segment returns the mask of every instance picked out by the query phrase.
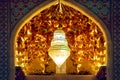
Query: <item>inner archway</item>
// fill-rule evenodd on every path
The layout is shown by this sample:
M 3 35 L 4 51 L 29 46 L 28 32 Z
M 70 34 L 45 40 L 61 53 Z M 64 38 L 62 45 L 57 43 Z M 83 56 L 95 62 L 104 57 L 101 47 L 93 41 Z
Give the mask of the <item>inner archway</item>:
M 60 15 L 62 25 L 61 29 L 65 31 L 69 46 L 71 50 L 71 54 L 70 58 L 71 60 L 67 62 L 69 62 L 73 63 L 75 66 L 71 69 L 76 69 L 76 71 L 74 70 L 67 73 L 71 73 L 73 72 L 78 73 L 82 70 L 81 66 L 90 66 L 92 67 L 84 70 L 86 70 L 93 73 L 90 74 L 96 74 L 97 71 L 96 71 L 97 68 L 98 70 L 100 66 L 105 65 L 106 67 L 107 63 L 108 43 L 108 34 L 105 28 L 105 26 L 98 18 L 97 20 L 95 15 L 95 17 L 88 12 L 87 14 L 83 9 L 83 7 L 79 7 L 72 5 L 72 7 L 70 7 L 71 3 L 66 1 L 62 1 L 62 4 L 64 13 Z M 54 68 L 55 64 L 50 60 L 48 55 L 47 54 L 48 48 L 50 47 L 50 43 L 53 35 L 53 31 L 55 31 L 58 27 L 59 22 L 58 19 L 58 15 L 57 11 L 60 9 L 57 9 L 59 5 L 54 1 L 47 7 L 44 8 L 46 9 L 41 10 L 42 8 L 35 12 L 37 13 L 33 14 L 31 18 L 30 19 L 30 15 L 28 20 L 27 21 L 26 19 L 24 23 L 18 25 L 18 29 L 15 36 L 14 44 L 15 64 L 16 66 L 20 66 L 24 68 L 26 63 L 32 63 L 29 61 L 33 61 L 32 68 L 34 65 L 34 71 L 38 70 L 41 72 L 39 73 L 44 73 L 46 69 L 45 68 L 45 64 L 49 65 L 54 64 L 52 71 L 54 72 L 55 69 Z M 89 64 L 86 65 L 82 64 L 85 62 Z M 91 71 L 89 70 L 91 69 L 95 69 L 95 70 Z M 37 67 L 36 64 L 41 64 Z M 50 63 L 48 60 L 48 59 L 51 61 Z M 35 68 L 38 68 L 38 69 L 35 70 Z M 23 56 L 26 55 L 28 56 Z M 41 65 L 41 69 L 40 67 Z

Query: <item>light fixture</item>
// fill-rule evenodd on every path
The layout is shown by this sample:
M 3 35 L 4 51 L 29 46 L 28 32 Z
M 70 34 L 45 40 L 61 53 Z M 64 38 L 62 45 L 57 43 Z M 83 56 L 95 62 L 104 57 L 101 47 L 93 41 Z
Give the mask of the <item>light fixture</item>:
M 66 60 L 69 56 L 70 54 L 70 50 L 68 46 L 67 40 L 65 38 L 65 34 L 63 30 L 57 30 L 54 32 L 54 36 L 51 43 L 51 46 L 48 51 L 48 53 L 49 55 L 60 69 L 61 66 Z

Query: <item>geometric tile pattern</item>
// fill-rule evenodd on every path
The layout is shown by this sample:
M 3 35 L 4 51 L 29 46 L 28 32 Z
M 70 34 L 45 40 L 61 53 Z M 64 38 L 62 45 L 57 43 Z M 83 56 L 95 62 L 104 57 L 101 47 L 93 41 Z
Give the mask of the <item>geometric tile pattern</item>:
M 8 57 L 9 59 L 8 54 L 8 49 L 9 51 L 8 47 L 9 41 L 8 37 L 9 39 L 8 34 L 9 32 L 8 31 L 9 27 L 8 29 L 8 2 L 4 1 L 1 0 L 0 3 L 0 80 L 8 80 L 8 76 L 9 72 L 8 67 L 9 69 Z
M 113 7 L 111 8 L 113 8 L 112 13 L 113 17 L 112 18 L 112 24 L 113 30 L 112 28 L 113 32 L 112 30 L 113 34 L 112 33 L 113 41 L 113 54 L 114 52 L 113 57 L 113 72 L 114 80 L 120 80 L 120 1 L 114 0 L 116 1 L 111 2 L 113 3 Z

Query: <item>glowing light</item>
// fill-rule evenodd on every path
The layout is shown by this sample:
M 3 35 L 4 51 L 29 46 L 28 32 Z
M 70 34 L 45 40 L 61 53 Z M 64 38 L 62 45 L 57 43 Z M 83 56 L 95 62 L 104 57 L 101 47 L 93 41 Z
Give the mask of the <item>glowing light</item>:
M 71 63 L 77 65 L 77 69 L 79 69 L 79 71 L 82 71 L 79 68 L 79 64 L 83 66 L 82 62 L 85 60 L 88 61 L 89 64 L 91 64 L 89 67 L 92 66 L 92 69 L 97 72 L 100 66 L 107 65 L 106 52 L 107 54 L 107 43 L 105 39 L 104 34 L 99 27 L 101 25 L 97 25 L 97 24 L 93 22 L 96 20 L 91 20 L 88 16 L 84 17 L 85 15 L 78 11 L 72 8 L 62 4 L 62 12 L 64 12 L 60 14 L 60 19 L 62 20 L 59 20 L 59 15 L 56 13 L 59 13 L 59 5 L 51 6 L 49 9 L 50 11 L 47 9 L 44 10 L 37 15 L 35 16 L 27 23 L 23 26 L 20 27 L 22 27 L 16 39 L 17 39 L 15 43 L 15 66 L 19 66 L 23 68 L 21 69 L 28 70 L 25 68 L 30 67 L 29 71 L 32 72 L 31 71 L 39 73 L 39 71 L 43 70 L 45 64 L 51 64 L 51 63 L 46 55 L 48 53 L 57 65 L 60 66 L 65 62 L 70 53 L 71 52 L 73 54 L 69 57 L 74 60 L 72 61 L 75 63 Z M 64 31 L 62 30 L 58 30 L 54 32 L 53 31 L 57 28 L 59 28 L 59 21 L 62 26 L 60 29 L 64 29 Z M 51 41 L 52 37 L 52 33 L 54 33 L 53 39 L 52 42 Z M 65 40 L 65 36 L 62 35 L 65 35 L 66 32 L 66 38 Z M 69 47 L 68 46 L 67 39 L 69 43 Z M 22 65 L 22 64 L 24 64 L 24 69 Z M 71 51 L 69 50 L 69 48 L 70 46 Z M 38 63 L 40 64 L 38 67 Z M 50 45 L 49 45 L 51 43 L 51 48 Z M 88 23 L 88 25 L 85 24 Z M 87 67 L 83 67 L 86 68 L 88 68 Z M 37 61 L 35 60 L 38 59 Z M 64 32 L 65 30 L 65 34 Z M 49 51 L 48 49 L 49 47 Z M 64 59 L 63 57 L 64 55 Z
M 27 29 L 27 34 L 30 35 L 32 34 L 29 29 L 28 31 Z
M 98 64 L 98 67 L 102 66 L 99 62 Z
M 65 38 L 65 34 L 63 30 L 57 30 L 54 32 L 54 36 L 53 39 L 51 43 L 51 46 L 48 51 L 49 52 L 49 56 L 51 57 L 58 67 L 60 67 L 65 61 L 69 56 L 70 54 L 70 50 L 67 44 L 67 40 Z

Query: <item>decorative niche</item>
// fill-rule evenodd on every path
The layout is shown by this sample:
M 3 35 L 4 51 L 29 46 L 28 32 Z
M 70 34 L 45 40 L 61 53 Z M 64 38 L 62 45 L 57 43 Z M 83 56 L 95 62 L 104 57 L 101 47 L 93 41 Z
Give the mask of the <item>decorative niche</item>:
M 30 19 L 20 28 L 16 37 L 15 44 L 15 66 L 20 66 L 26 74 L 52 74 L 56 72 L 56 66 L 55 64 L 49 56 L 48 54 L 48 50 L 50 47 L 51 39 L 52 41 L 54 31 L 58 29 L 59 22 L 61 25 L 60 29 L 64 31 L 66 36 L 67 42 L 68 40 L 68 45 L 70 49 L 70 56 L 66 61 L 66 74 L 96 74 L 101 66 L 107 66 L 107 44 L 106 35 L 103 31 L 101 27 L 95 20 L 73 6 L 68 5 L 61 1 L 62 14 L 57 13 L 59 12 L 59 4 L 57 4 L 57 3 L 50 6 L 41 11 Z

